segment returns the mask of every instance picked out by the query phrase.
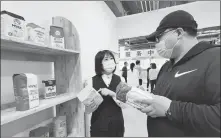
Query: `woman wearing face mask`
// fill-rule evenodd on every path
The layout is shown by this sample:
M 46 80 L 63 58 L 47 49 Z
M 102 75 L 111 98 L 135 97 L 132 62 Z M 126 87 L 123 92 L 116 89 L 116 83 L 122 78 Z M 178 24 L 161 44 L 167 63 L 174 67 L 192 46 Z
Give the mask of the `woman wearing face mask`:
M 96 56 L 95 57 L 95 70 L 96 74 L 91 80 L 86 82 L 88 84 L 92 83 L 91 84 L 94 89 L 98 91 L 102 95 L 103 99 L 103 101 L 96 110 L 92 113 L 91 122 L 90 133 L 91 137 L 123 137 L 124 135 L 124 121 L 121 107 L 120 106 L 114 99 L 116 95 L 115 93 L 117 85 L 121 82 L 121 81 L 120 77 L 114 74 L 114 73 L 116 69 L 116 62 L 114 56 L 111 52 L 107 50 L 103 50 L 103 51 L 98 52 Z

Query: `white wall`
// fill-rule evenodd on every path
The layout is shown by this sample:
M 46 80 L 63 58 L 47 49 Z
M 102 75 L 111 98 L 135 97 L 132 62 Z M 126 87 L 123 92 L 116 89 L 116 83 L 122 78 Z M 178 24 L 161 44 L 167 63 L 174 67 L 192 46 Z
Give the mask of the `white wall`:
M 79 34 L 80 40 L 81 53 L 82 69 L 82 73 L 83 81 L 86 77 L 94 75 L 94 59 L 95 55 L 99 50 L 104 49 L 109 49 L 117 52 L 118 46 L 118 42 L 116 32 L 116 17 L 108 7 L 103 1 L 64 1 L 66 2 L 58 1 L 50 1 L 52 2 L 44 1 L 27 1 L 19 2 L 15 1 L 11 2 L 2 1 L 1 4 L 1 10 L 7 10 L 22 16 L 26 19 L 27 22 L 33 22 L 37 24 L 40 24 L 46 20 L 50 20 L 54 16 L 62 16 L 70 20 L 75 26 Z
M 199 1 L 191 3 L 170 7 L 154 11 L 148 12 L 132 15 L 121 17 L 117 19 L 117 27 L 118 39 L 135 37 L 140 36 L 148 35 L 153 32 L 155 31 L 163 17 L 169 13 L 176 10 L 184 10 L 188 12 L 193 15 L 198 24 L 198 28 L 201 28 L 215 26 L 220 26 L 220 1 Z
M 81 51 L 82 75 L 83 80 L 90 76 L 95 75 L 94 66 L 94 58 L 96 53 L 100 50 L 104 49 L 108 49 L 117 52 L 118 46 L 118 42 L 116 32 L 116 18 L 112 12 L 108 7 L 103 1 L 64 1 L 66 2 L 58 1 L 53 1 L 49 2 L 43 1 L 32 1 L 18 2 L 16 1 L 10 2 L 3 1 L 1 4 L 1 10 L 6 10 L 22 16 L 24 17 L 27 22 L 32 22 L 41 25 L 42 23 L 46 23 L 51 22 L 53 16 L 61 16 L 66 18 L 70 20 L 77 30 L 79 35 Z M 10 103 L 14 101 L 14 95 L 12 81 L 12 74 L 16 73 L 27 72 L 32 72 L 40 77 L 40 79 L 48 79 L 53 77 L 53 67 L 51 63 L 41 62 L 13 61 L 15 60 L 3 60 L 1 66 L 1 87 L 1 100 L 1 105 L 4 104 Z M 0 129 L 4 130 L 7 136 L 12 136 L 19 132 L 24 130 L 13 129 L 13 133 L 9 128 L 13 127 L 16 128 L 20 128 L 20 123 L 10 125 L 10 123 L 6 125 Z M 36 122 L 40 122 L 52 116 L 47 114 L 52 112 L 45 110 Z M 26 124 L 34 121 L 29 118 L 26 118 Z M 22 133 L 22 135 L 29 136 L 25 133 Z M 35 124 L 31 124 L 26 126 L 31 126 Z M 18 120 L 21 122 L 22 119 Z

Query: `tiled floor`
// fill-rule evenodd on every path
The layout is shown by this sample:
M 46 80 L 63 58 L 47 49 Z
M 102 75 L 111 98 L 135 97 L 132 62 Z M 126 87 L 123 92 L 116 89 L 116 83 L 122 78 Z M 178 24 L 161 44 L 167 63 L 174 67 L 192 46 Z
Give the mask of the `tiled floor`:
M 143 113 L 138 110 L 131 107 L 132 108 L 127 108 L 123 109 L 124 120 L 125 124 L 125 133 L 124 137 L 148 137 L 148 134 L 146 126 L 146 122 L 147 118 L 146 114 Z
M 124 120 L 125 124 L 125 132 L 124 137 L 148 137 L 147 126 L 147 115 L 134 108 L 131 107 L 130 109 L 130 107 L 128 108 L 123 109 Z M 146 84 L 143 84 L 143 88 L 146 88 Z

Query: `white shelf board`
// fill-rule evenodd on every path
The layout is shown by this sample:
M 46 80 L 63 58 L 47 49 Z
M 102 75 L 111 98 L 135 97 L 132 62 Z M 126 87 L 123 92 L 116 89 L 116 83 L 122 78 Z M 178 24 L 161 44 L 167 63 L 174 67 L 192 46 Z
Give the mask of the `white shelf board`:
M 76 94 L 72 92 L 70 93 L 61 94 L 54 98 L 48 99 L 46 99 L 40 100 L 40 105 L 37 107 L 33 108 L 29 110 L 23 111 L 16 111 L 16 109 L 14 108 L 12 108 L 4 110 L 1 111 L 1 125 L 3 125 L 7 123 L 11 122 L 24 117 L 38 112 L 46 109 L 57 105 L 73 99 L 76 98 Z
M 26 52 L 42 54 L 53 55 L 70 55 L 79 54 L 80 52 L 78 51 L 67 49 L 58 48 L 45 45 L 32 42 L 27 41 L 23 41 L 18 39 L 6 37 L 2 35 L 1 38 L 1 50 L 21 51 Z
M 66 137 L 86 137 L 82 135 L 73 134 L 75 133 L 71 133 Z

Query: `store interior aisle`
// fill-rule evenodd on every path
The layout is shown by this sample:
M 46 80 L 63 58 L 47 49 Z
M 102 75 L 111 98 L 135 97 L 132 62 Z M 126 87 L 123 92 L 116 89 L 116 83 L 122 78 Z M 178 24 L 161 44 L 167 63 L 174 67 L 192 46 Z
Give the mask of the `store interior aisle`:
M 132 107 L 128 107 L 124 109 L 123 110 L 124 122 L 125 128 L 125 132 L 124 137 L 148 137 L 147 126 L 146 124 L 147 120 L 147 115 L 136 109 Z M 128 81 L 130 81 L 129 85 L 133 85 L 137 83 L 134 82 L 135 81 L 139 79 L 133 78 L 134 76 L 129 75 L 128 77 Z M 147 79 L 145 72 L 143 74 L 143 83 L 142 87 L 146 90 L 147 86 L 146 87 L 147 83 L 146 77 Z M 135 85 L 134 87 L 136 87 Z
M 124 120 L 125 124 L 125 132 L 124 137 L 148 137 L 148 135 L 146 123 L 147 118 L 146 114 L 145 114 L 134 108 L 130 107 L 123 109 Z

